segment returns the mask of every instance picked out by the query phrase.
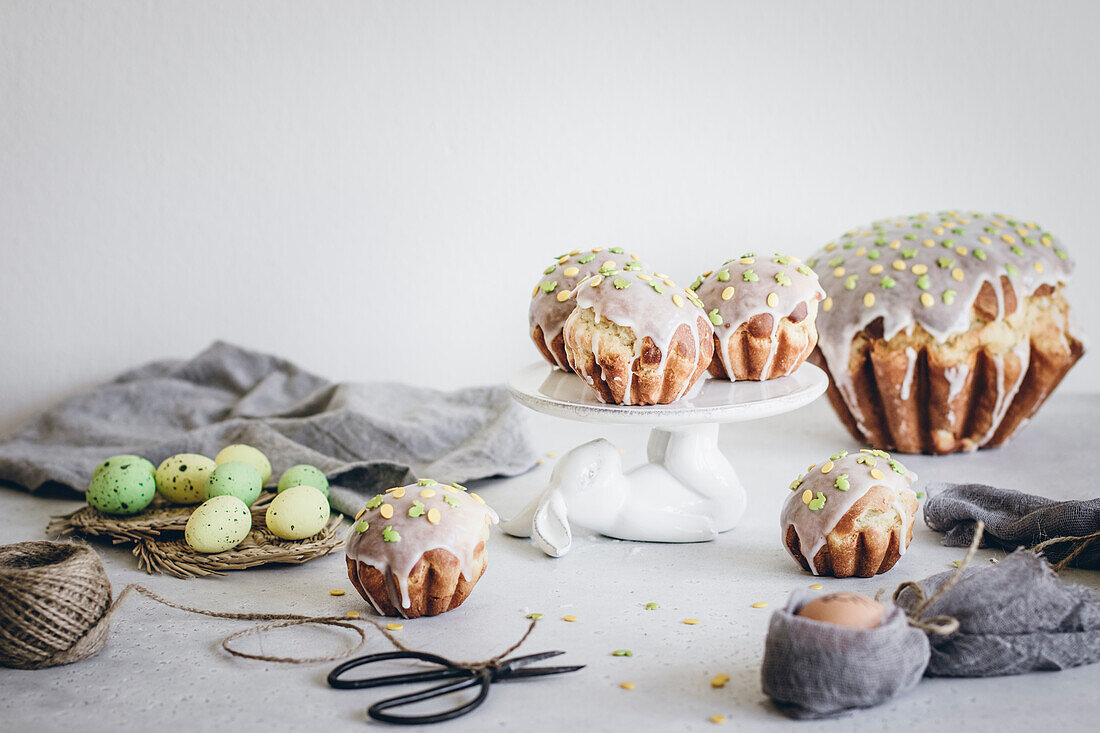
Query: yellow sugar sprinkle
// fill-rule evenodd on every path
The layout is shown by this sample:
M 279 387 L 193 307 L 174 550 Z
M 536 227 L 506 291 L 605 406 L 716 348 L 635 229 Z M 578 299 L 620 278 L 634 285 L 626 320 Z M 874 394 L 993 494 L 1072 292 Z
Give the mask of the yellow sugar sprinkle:
M 928 267 L 923 264 L 916 264 L 911 268 L 912 274 L 920 275 L 924 274 L 928 271 Z
M 757 609 L 761 609 L 766 608 L 770 605 L 766 602 L 760 601 L 762 602 L 756 602 L 752 604 L 752 608 Z
M 864 297 L 864 305 L 869 308 L 873 306 L 875 301 L 875 297 L 873 293 L 867 292 Z
M 359 520 L 367 510 L 363 508 L 355 515 L 354 520 Z
M 602 268 L 617 268 L 617 263 L 613 260 L 608 260 L 603 263 Z
M 1040 240 L 1044 246 L 1051 247 L 1053 241 L 1051 237 L 1045 234 Z
M 1016 240 L 1015 237 L 1009 234 L 1002 234 L 1001 237 L 1002 241 L 1011 244 L 1015 243 Z
M 425 488 L 419 492 L 419 496 L 423 498 L 430 498 L 436 496 L 436 490 L 429 488 Z
M 896 240 L 892 242 L 891 242 L 889 246 L 889 248 L 893 250 L 899 250 L 901 245 L 900 241 Z
M 964 271 L 960 268 L 956 268 L 951 271 L 951 275 L 954 280 L 958 281 L 962 281 L 964 278 Z
M 990 219 L 990 224 L 997 228 L 1001 228 L 1005 226 L 1005 222 L 1001 221 L 997 219 Z
M 345 590 L 338 589 L 334 589 L 329 591 L 331 596 L 342 596 L 346 594 Z
M 833 251 L 838 248 L 836 247 L 839 246 L 835 243 L 830 243 L 825 247 L 825 251 L 829 251 L 829 252 Z
M 434 524 L 438 524 L 441 518 L 440 510 L 434 506 L 433 508 L 429 509 L 426 516 L 429 523 Z
M 390 631 L 397 631 L 403 629 L 403 624 L 391 622 L 386 624 L 386 629 Z
M 723 687 L 729 681 L 730 677 L 723 673 L 715 675 L 710 682 L 711 686 L 715 688 L 719 688 Z
M 774 308 L 778 306 L 779 301 L 779 297 L 774 291 L 767 296 L 766 300 L 768 307 Z
M 721 298 L 726 301 L 730 300 L 733 296 L 735 292 L 735 288 L 733 286 L 729 286 L 724 288 L 721 294 Z
M 395 498 L 401 498 L 405 496 L 406 491 L 404 487 L 395 487 L 390 489 L 385 492 L 391 495 Z
M 627 681 L 620 683 L 620 688 L 627 690 L 631 690 L 635 689 L 635 683 Z
M 921 294 L 920 298 L 920 302 L 926 307 L 930 307 L 934 304 L 934 300 L 933 296 L 929 293 L 926 292 Z
M 923 245 L 930 248 L 935 246 L 935 241 L 931 239 L 927 239 L 923 241 Z
M 579 272 L 579 268 L 574 266 L 570 266 L 563 271 L 563 275 L 566 277 L 572 277 L 576 276 Z
M 567 290 L 561 290 L 557 295 L 558 302 L 564 302 L 570 298 L 571 292 Z
M 566 255 L 558 259 L 558 264 L 563 264 L 570 260 L 568 255 Z
M 754 264 L 755 260 L 753 257 L 744 257 L 739 260 L 739 264 L 743 264 L 747 265 L 750 264 Z
M 668 275 L 659 272 L 655 272 L 653 273 L 655 277 L 663 279 L 668 277 Z
M 722 724 L 726 722 L 726 717 L 720 714 L 717 714 L 710 716 L 709 721 L 715 724 Z
M 695 618 L 686 618 L 681 622 L 686 625 L 696 625 L 700 623 L 700 620 Z
M 360 614 L 359 613 L 358 611 L 349 611 L 346 613 L 346 617 L 354 618 L 358 618 Z
M 971 219 L 967 218 L 957 217 L 958 218 L 958 222 L 963 225 L 967 225 L 970 223 Z
M 394 507 L 387 503 L 383 503 L 380 508 L 380 514 L 382 517 L 387 519 L 392 518 L 394 511 Z
M 636 254 L 632 253 L 629 255 L 634 261 L 638 261 L 640 259 L 639 258 Z
M 834 277 L 840 278 L 844 276 L 846 272 L 845 268 L 842 266 L 837 266 L 833 271 Z
M 589 282 L 590 286 L 594 288 L 599 286 L 602 282 L 604 276 L 598 275 L 593 276 Z
M 968 253 L 968 248 L 960 245 L 955 250 L 958 255 L 962 256 L 966 256 Z
M 1034 264 L 1034 270 L 1038 273 L 1042 273 L 1043 271 L 1043 266 L 1042 262 L 1036 261 Z
M 684 299 L 678 294 L 673 294 L 672 299 L 674 303 L 677 307 L 682 307 L 684 304 Z
M 810 584 L 809 588 L 815 590 L 820 590 L 824 587 L 820 584 L 815 584 Z
M 1028 229 L 1024 228 L 1025 227 L 1021 227 L 1016 230 L 1017 234 L 1021 237 L 1025 237 L 1029 234 Z
M 676 287 L 676 286 L 675 282 L 668 278 L 664 278 L 663 282 L 668 286 L 671 287 Z
M 902 260 L 897 260 L 892 263 L 893 270 L 902 271 L 906 271 L 907 267 L 906 263 Z
M 548 451 L 545 455 L 548 457 L 552 458 L 557 457 L 558 453 L 555 451 Z
M 1033 222 L 1028 221 L 1030 222 L 1025 222 L 1025 226 L 1030 229 L 1038 229 L 1037 225 Z
M 939 236 L 943 236 L 944 232 L 945 231 L 943 227 L 937 227 L 932 230 L 935 235 Z
M 792 256 L 788 256 L 789 260 L 793 263 L 797 265 L 797 264 L 801 264 L 802 260 L 799 258 L 795 256 L 791 255 Z
M 825 312 L 829 312 L 833 306 L 833 301 L 832 297 L 827 297 L 824 301 L 822 307 Z
M 883 271 L 884 267 L 880 264 L 877 264 L 870 267 L 869 273 L 873 275 L 878 275 Z
M 485 501 L 478 495 L 476 493 L 470 492 L 469 495 L 472 498 L 476 501 L 481 504 L 485 504 Z
M 867 251 L 865 247 L 861 247 L 855 251 L 855 255 L 861 257 L 865 255 Z
M 812 464 L 806 469 L 808 473 L 809 472 L 815 469 L 817 465 L 816 463 L 813 464 Z
M 802 493 L 801 499 L 804 504 L 808 504 L 813 498 L 813 494 L 811 490 L 807 489 Z
M 831 460 L 823 464 L 820 470 L 821 474 L 827 474 L 833 470 L 834 464 Z
M 652 281 L 653 277 L 649 275 L 644 273 L 639 273 L 638 272 L 637 277 L 645 281 Z
M 990 238 L 985 236 L 981 236 L 977 239 L 983 244 L 988 245 L 992 243 Z
M 579 254 L 580 252 L 580 250 L 579 249 L 575 249 L 569 253 L 571 256 L 575 256 Z
M 563 621 L 570 622 L 574 622 L 578 620 L 578 617 L 574 615 L 565 615 L 567 616 L 563 616 Z
M 603 251 L 603 247 L 596 247 L 591 250 L 592 253 L 598 253 Z
M 879 468 L 874 468 L 870 470 L 870 475 L 874 478 L 880 480 L 884 478 L 884 474 Z
M 533 298 L 537 296 L 537 295 L 540 290 L 540 288 L 537 284 L 533 289 L 531 297 Z
M 713 274 L 713 270 L 709 270 L 703 273 L 702 273 L 701 277 L 705 278 L 711 276 L 709 275 Z

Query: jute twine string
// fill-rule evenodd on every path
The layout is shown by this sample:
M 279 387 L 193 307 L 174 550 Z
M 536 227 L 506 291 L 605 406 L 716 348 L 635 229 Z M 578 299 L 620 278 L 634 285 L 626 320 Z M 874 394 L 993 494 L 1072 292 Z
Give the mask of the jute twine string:
M 1049 547 L 1065 543 L 1073 543 L 1071 551 L 1053 566 L 1056 571 L 1060 571 L 1065 568 L 1085 550 L 1100 539 L 1100 530 L 1083 536 L 1062 536 L 1048 539 L 1029 548 L 1038 553 L 1042 553 Z
M 413 651 L 376 621 L 343 616 L 308 616 L 296 614 L 230 613 L 192 607 L 170 601 L 139 584 L 129 584 L 111 603 L 111 586 L 98 555 L 86 545 L 37 541 L 0 546 L 0 665 L 24 669 L 36 669 L 77 662 L 95 655 L 102 649 L 108 637 L 110 618 L 126 596 L 133 591 L 171 608 L 215 618 L 269 622 L 228 635 L 220 643 L 225 652 L 238 657 L 276 663 L 306 664 L 336 661 L 359 651 L 367 642 L 366 633 L 356 622 L 369 624 L 377 630 L 399 651 Z M 285 657 L 249 653 L 233 648 L 232 642 L 245 636 L 260 635 L 272 630 L 306 624 L 339 627 L 357 632 L 359 640 L 337 654 L 312 657 Z M 521 646 L 533 631 L 537 621 L 533 620 L 522 637 L 502 653 L 484 661 L 455 663 L 470 668 L 496 664 Z
M 950 616 L 939 616 L 928 618 L 921 618 L 924 611 L 958 582 L 979 548 L 985 525 L 979 520 L 976 526 L 974 536 L 966 554 L 951 576 L 932 596 L 926 596 L 920 585 L 914 581 L 907 581 L 898 586 L 892 595 L 892 600 L 896 602 L 902 592 L 907 589 L 913 590 L 919 601 L 908 613 L 908 624 L 925 632 L 941 636 L 947 636 L 957 631 L 960 625 L 958 619 Z

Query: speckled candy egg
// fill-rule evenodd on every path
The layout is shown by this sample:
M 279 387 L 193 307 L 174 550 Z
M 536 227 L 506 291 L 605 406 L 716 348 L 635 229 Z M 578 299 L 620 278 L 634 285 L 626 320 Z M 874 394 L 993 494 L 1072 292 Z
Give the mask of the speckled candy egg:
M 131 461 L 124 461 L 114 465 L 106 466 L 96 472 L 88 488 L 86 496 L 89 505 L 104 513 L 118 515 L 130 515 L 138 513 L 147 507 L 155 496 L 156 488 L 154 477 L 145 464 Z
M 269 530 L 281 539 L 298 540 L 313 536 L 322 530 L 329 520 L 330 510 L 327 498 L 319 489 L 311 486 L 297 486 L 289 488 L 278 494 L 269 506 L 266 513 L 266 523 Z
M 237 461 L 241 461 L 252 464 L 260 473 L 262 484 L 266 484 L 272 474 L 272 468 L 269 460 L 263 452 L 252 446 L 244 444 L 233 444 L 222 449 L 215 458 L 215 464 L 220 465 Z
M 144 458 L 136 455 L 128 454 L 122 454 L 111 457 L 97 465 L 93 471 L 93 479 L 103 471 L 108 468 L 121 466 L 125 468 L 131 465 L 140 465 L 147 469 L 150 474 L 155 474 L 156 467 L 151 462 Z
M 262 481 L 260 473 L 252 464 L 240 460 L 218 465 L 207 479 L 205 490 L 206 499 L 224 495 L 233 496 L 243 501 L 246 505 L 251 506 L 260 495 L 262 487 Z
M 327 497 L 329 493 L 329 483 L 324 473 L 314 466 L 306 464 L 299 464 L 292 467 L 283 473 L 278 482 L 278 492 L 281 493 L 287 489 L 296 486 L 311 486 L 318 489 Z
M 244 502 L 238 498 L 228 495 L 220 495 L 207 500 L 197 507 L 188 520 L 185 530 L 185 539 L 188 545 L 197 552 L 206 553 L 214 553 L 223 552 L 236 546 L 246 538 L 252 526 L 252 519 L 250 511 Z
M 207 480 L 216 467 L 215 462 L 204 456 L 196 454 L 177 454 L 164 460 L 156 470 L 156 489 L 165 499 L 178 504 L 193 504 L 201 502 L 205 499 L 205 488 Z

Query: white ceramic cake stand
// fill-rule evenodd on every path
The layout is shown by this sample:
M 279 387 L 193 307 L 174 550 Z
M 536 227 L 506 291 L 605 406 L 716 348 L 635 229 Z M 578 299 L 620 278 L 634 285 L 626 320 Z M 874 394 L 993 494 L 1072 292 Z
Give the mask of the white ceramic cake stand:
M 504 531 L 516 537 L 533 537 L 546 554 L 557 557 L 569 551 L 572 538 L 570 522 L 619 539 L 664 542 L 706 542 L 737 525 L 746 508 L 746 492 L 729 460 L 722 454 L 717 443 L 719 424 L 750 421 L 788 412 L 809 404 L 825 392 L 829 380 L 822 370 L 806 362 L 789 377 L 757 382 L 704 379 L 687 395 L 671 405 L 629 406 L 602 403 L 580 377 L 538 362 L 513 374 L 508 386 L 513 398 L 529 408 L 557 417 L 584 422 L 651 425 L 647 463 L 624 473 L 619 449 L 602 438 L 578 446 L 560 458 L 546 487 L 519 515 L 501 524 Z

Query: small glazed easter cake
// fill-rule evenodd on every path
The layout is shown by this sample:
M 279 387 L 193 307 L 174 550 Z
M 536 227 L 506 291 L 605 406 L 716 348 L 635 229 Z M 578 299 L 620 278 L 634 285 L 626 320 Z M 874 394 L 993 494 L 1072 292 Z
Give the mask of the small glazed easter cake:
M 817 342 L 815 322 L 819 303 L 826 297 L 814 271 L 795 257 L 779 254 L 761 256 L 751 252 L 725 262 L 719 267 L 699 276 L 691 286 L 703 303 L 714 329 L 714 355 L 709 368 L 714 377 L 736 380 L 765 380 L 789 375 L 801 365 L 813 350 Z
M 564 339 L 570 367 L 596 391 L 601 401 L 629 405 L 665 404 L 673 402 L 687 393 L 708 367 L 713 353 L 713 330 L 700 301 L 693 290 L 680 288 L 664 274 L 607 267 L 577 284 L 571 294 L 577 306 L 564 325 Z
M 347 564 L 350 581 L 379 614 L 409 618 L 439 614 L 457 607 L 467 598 L 486 569 L 487 557 L 486 543 L 490 525 L 499 522 L 496 513 L 477 495 L 456 484 L 442 484 L 430 479 L 422 479 L 415 484 L 392 488 L 372 498 L 356 517 L 346 545 Z
M 626 255 L 624 248 L 616 247 L 606 248 L 595 248 L 587 251 L 575 250 L 557 257 L 556 262 L 545 269 L 540 280 L 532 292 L 532 298 L 529 309 L 529 322 L 531 337 L 539 351 L 550 364 L 566 371 L 571 371 L 564 345 L 563 326 L 576 305 L 569 297 L 573 287 L 582 280 L 602 271 L 607 272 L 614 270 L 627 273 L 645 271 L 644 267 L 635 255 Z
M 1075 334 L 1063 290 L 1074 268 L 1058 239 L 1035 223 L 1001 215 L 948 211 L 878 221 L 840 236 L 807 262 L 820 273 L 828 294 L 817 322 L 820 335 L 818 349 L 810 359 L 827 369 L 832 379 L 828 397 L 845 425 L 862 442 L 907 453 L 947 453 L 1001 445 L 1026 423 L 1083 353 L 1082 343 Z
M 840 451 L 821 464 L 812 465 L 790 485 L 792 491 L 782 510 L 780 522 L 783 542 L 791 556 L 805 569 L 817 575 L 870 577 L 890 570 L 904 553 L 912 539 L 914 519 L 918 506 L 917 495 L 911 487 L 918 477 L 883 450 L 862 450 L 855 453 Z

